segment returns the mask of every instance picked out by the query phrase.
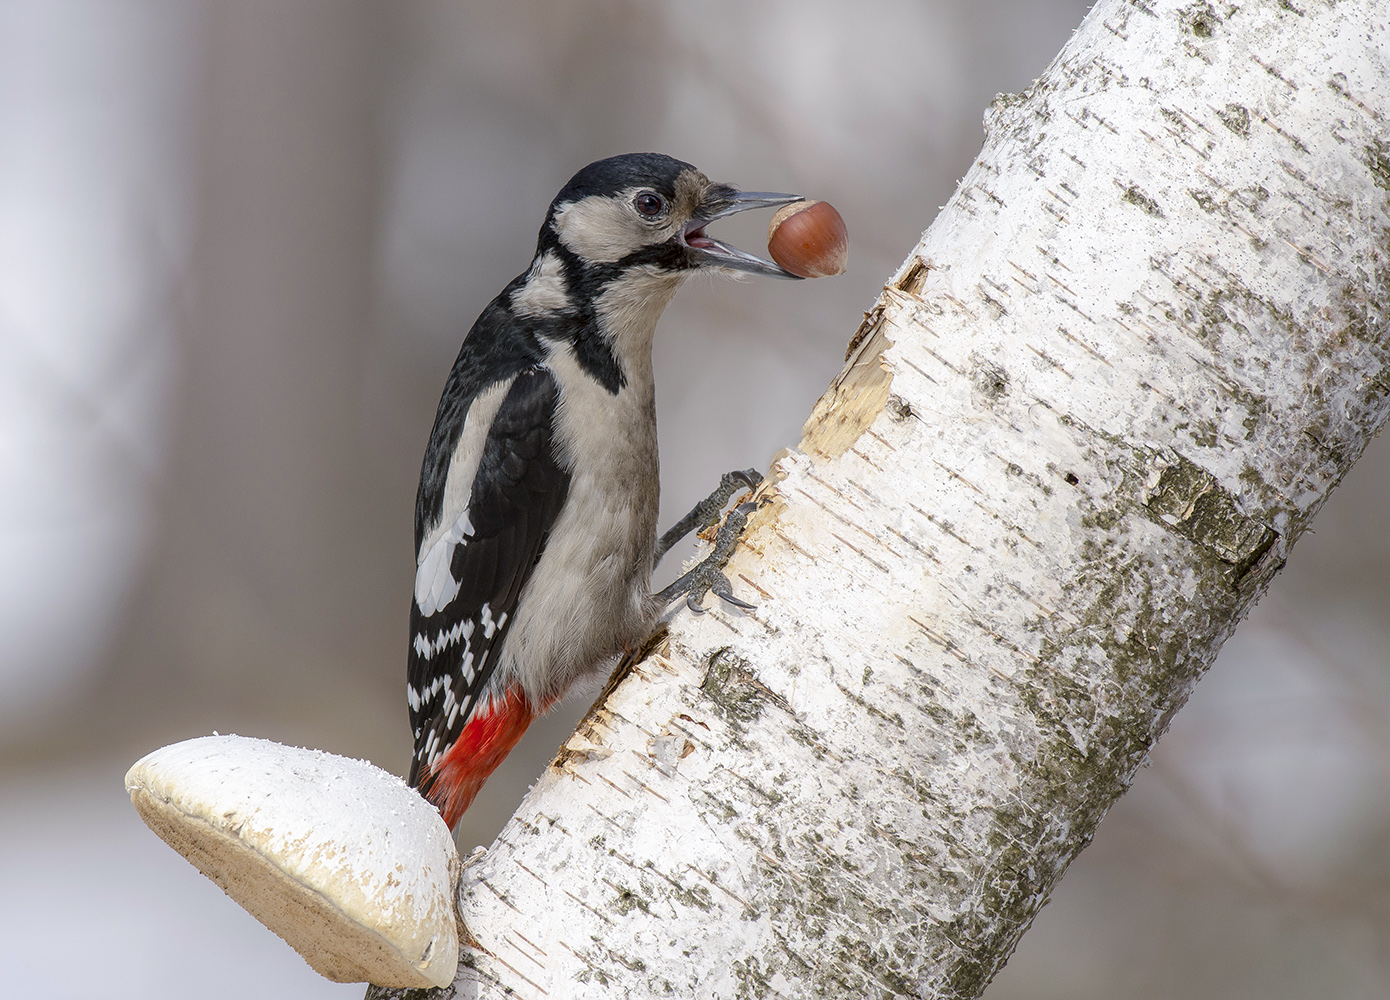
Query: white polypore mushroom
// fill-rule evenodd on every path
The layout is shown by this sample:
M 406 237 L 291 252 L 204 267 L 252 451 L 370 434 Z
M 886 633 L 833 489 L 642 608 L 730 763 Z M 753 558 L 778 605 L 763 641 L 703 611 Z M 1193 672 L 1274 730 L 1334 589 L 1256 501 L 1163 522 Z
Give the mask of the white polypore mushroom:
M 132 801 L 147 825 L 258 919 L 298 951 L 313 968 L 331 980 L 403 987 L 443 986 L 453 981 L 457 965 L 459 936 L 455 904 L 459 862 L 451 834 L 436 810 L 400 779 L 364 761 L 238 736 L 211 736 L 169 745 L 138 760 L 125 777 Z

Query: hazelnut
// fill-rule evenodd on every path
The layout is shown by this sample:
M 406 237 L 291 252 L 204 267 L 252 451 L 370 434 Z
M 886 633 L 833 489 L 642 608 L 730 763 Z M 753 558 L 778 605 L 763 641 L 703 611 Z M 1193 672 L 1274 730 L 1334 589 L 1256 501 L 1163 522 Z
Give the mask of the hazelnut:
M 841 216 L 829 203 L 817 201 L 801 201 L 785 205 L 774 215 L 769 226 L 768 249 L 773 260 L 788 272 L 806 278 L 826 277 L 844 273 L 847 267 L 848 247 L 847 229 Z

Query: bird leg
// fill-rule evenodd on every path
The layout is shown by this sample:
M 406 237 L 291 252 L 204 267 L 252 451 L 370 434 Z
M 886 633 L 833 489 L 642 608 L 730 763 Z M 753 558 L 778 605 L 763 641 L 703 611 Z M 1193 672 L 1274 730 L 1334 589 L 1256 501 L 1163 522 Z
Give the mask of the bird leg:
M 755 490 L 760 484 L 763 477 L 755 469 L 730 471 L 721 477 L 720 485 L 707 497 L 699 503 L 670 529 L 661 536 L 656 545 L 654 565 L 678 542 L 693 531 L 702 531 L 718 522 L 723 508 L 730 498 L 741 489 Z
M 722 600 L 742 610 L 751 611 L 756 607 L 733 596 L 730 582 L 722 570 L 735 548 L 750 515 L 759 505 L 755 502 L 745 502 L 731 510 L 718 530 L 711 554 L 657 595 L 664 607 L 684 593 L 686 606 L 693 612 L 701 614 L 707 610 L 698 603 L 707 591 L 711 591 Z M 668 621 L 680 609 L 679 605 L 662 616 L 661 621 Z

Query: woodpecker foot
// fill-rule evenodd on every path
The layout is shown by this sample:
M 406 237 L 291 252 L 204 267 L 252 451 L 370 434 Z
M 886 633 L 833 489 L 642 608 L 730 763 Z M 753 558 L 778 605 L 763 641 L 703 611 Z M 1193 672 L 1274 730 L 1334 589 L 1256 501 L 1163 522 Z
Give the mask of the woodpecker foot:
M 719 487 L 697 505 L 661 537 L 657 543 L 655 561 L 659 562 L 669 549 L 692 531 L 702 531 L 718 522 L 724 506 L 735 493 L 742 489 L 754 490 L 762 483 L 762 476 L 755 469 L 733 471 L 722 475 Z
M 713 592 L 715 596 L 742 610 L 753 611 L 756 606 L 743 601 L 733 595 L 730 581 L 722 571 L 739 539 L 750 515 L 759 506 L 754 502 L 746 502 L 732 509 L 718 530 L 711 554 L 657 595 L 665 606 L 684 594 L 686 607 L 699 615 L 707 611 L 699 603 L 706 592 Z M 667 611 L 660 620 L 668 621 L 680 610 L 678 603 L 674 609 Z

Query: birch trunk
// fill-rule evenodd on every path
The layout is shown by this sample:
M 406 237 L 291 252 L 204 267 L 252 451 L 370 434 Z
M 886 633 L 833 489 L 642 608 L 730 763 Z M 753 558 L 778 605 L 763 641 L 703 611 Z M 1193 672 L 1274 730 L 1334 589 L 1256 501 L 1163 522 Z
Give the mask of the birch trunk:
M 455 988 L 458 997 L 977 997 L 1327 496 L 1386 418 L 1390 393 L 1390 28 L 1377 0 L 1262 0 L 1233 4 L 1103 0 L 1029 92 L 993 102 L 982 154 L 852 340 L 847 367 L 810 415 L 800 447 L 783 455 L 728 573 L 755 613 L 682 614 L 662 643 L 623 677 L 583 723 L 491 849 L 465 872 L 460 909 L 480 948 L 465 951 Z

